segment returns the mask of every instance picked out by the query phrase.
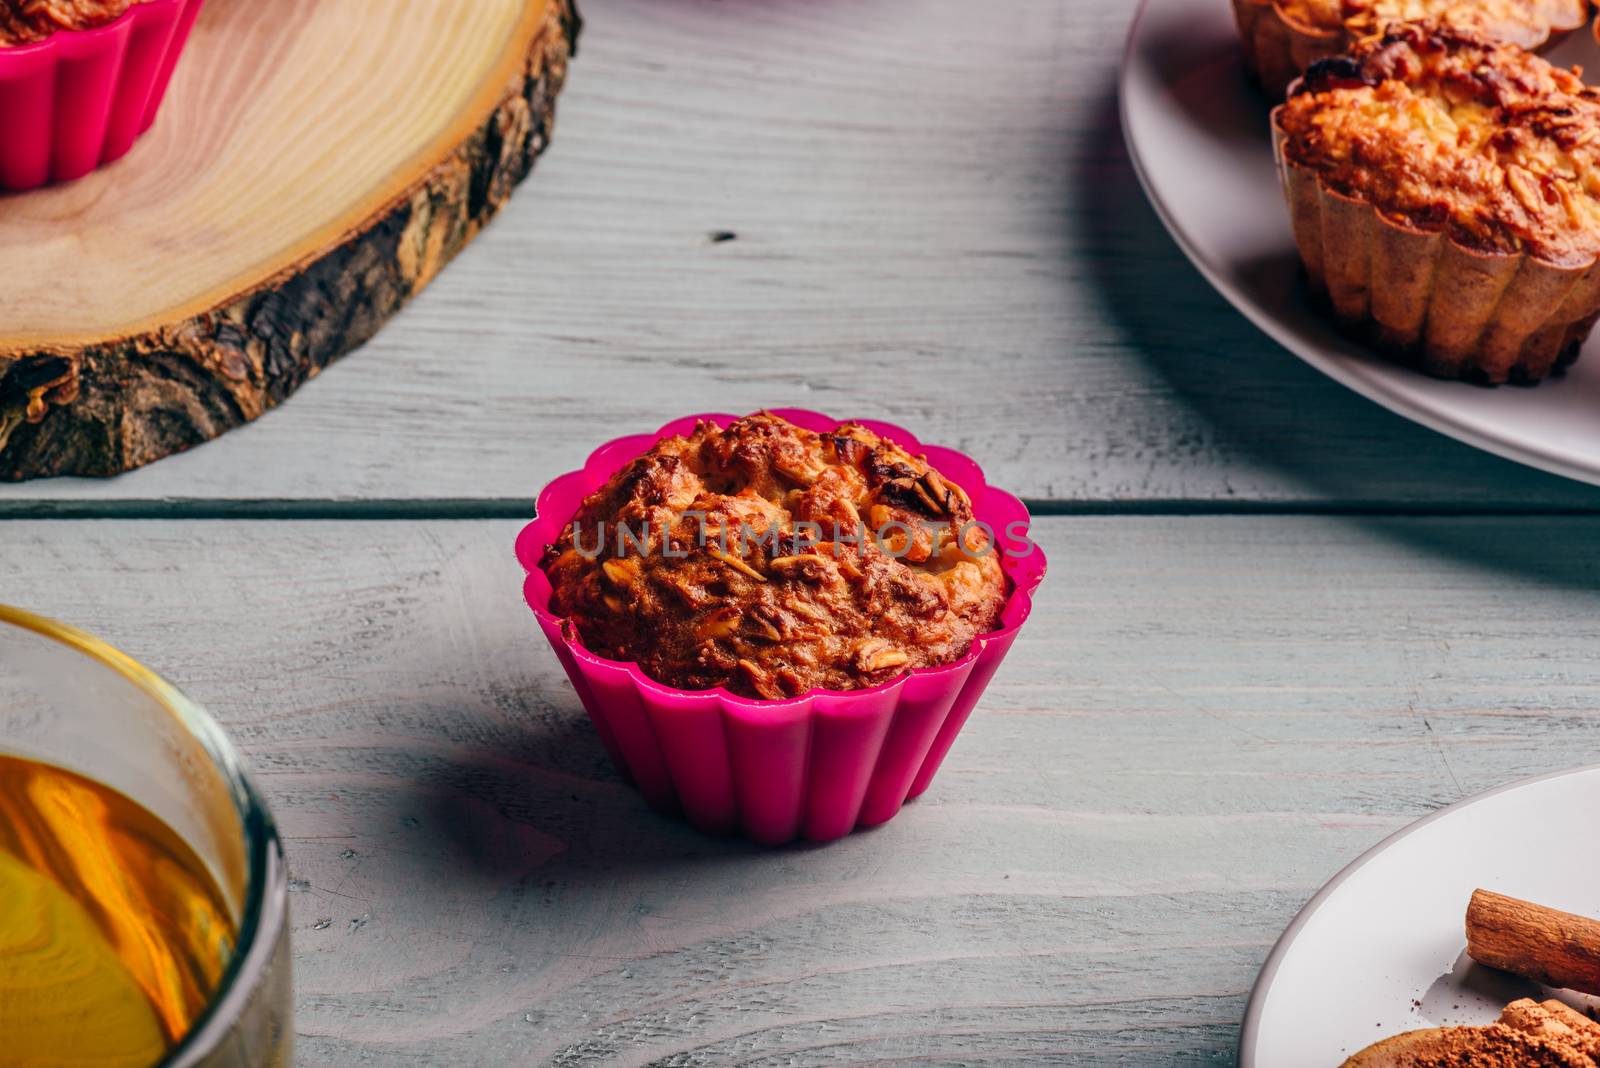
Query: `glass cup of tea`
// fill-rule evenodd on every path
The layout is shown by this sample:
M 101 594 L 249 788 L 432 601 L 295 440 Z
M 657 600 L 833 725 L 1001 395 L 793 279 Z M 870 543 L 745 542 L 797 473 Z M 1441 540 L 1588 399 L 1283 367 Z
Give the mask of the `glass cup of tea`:
M 214 719 L 151 671 L 86 633 L 0 605 L 0 1063 L 72 1063 L 124 1068 L 274 1068 L 292 1063 L 291 990 L 286 867 L 273 820 L 235 750 Z

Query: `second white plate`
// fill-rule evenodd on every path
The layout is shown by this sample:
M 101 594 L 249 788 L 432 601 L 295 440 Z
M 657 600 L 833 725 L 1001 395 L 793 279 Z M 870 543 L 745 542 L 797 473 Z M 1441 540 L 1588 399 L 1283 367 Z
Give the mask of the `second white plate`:
M 1171 233 L 1198 268 L 1222 294 L 1277 342 L 1335 379 L 1408 418 L 1496 454 L 1569 477 L 1600 484 L 1600 334 L 1570 372 L 1532 388 L 1487 388 L 1436 380 L 1385 362 L 1339 335 L 1308 302 L 1268 139 L 1268 102 L 1245 80 L 1229 0 L 1143 0 L 1130 34 L 1121 75 L 1122 123 L 1129 150 L 1148 195 Z M 1600 58 L 1588 33 L 1573 33 L 1550 57 L 1554 62 L 1600 68 Z
M 1481 887 L 1579 914 L 1600 916 L 1600 852 L 1586 845 L 1588 815 L 1600 810 L 1600 766 L 1523 781 L 1445 808 L 1399 832 L 1347 867 L 1309 902 L 1275 946 L 1250 997 L 1241 1037 L 1240 1068 L 1334 1068 L 1352 1053 L 1384 1037 L 1419 1028 L 1492 1022 L 1506 1003 L 1523 996 L 1552 996 L 1534 985 L 1471 963 L 1465 956 L 1464 914 L 1473 889 Z M 1600 1004 L 1569 992 L 1560 995 L 1578 1008 Z

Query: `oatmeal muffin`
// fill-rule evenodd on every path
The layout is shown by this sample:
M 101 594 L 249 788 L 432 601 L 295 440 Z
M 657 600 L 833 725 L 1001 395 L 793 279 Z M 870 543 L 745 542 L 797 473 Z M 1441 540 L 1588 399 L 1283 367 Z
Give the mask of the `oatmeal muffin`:
M 702 422 L 689 437 L 669 437 L 626 466 L 588 499 L 541 561 L 553 591 L 550 604 L 588 649 L 611 659 L 635 662 L 653 679 L 684 690 L 723 687 L 743 696 L 783 700 L 816 688 L 844 691 L 880 685 L 911 669 L 945 664 L 965 656 L 976 636 L 997 628 L 1008 593 L 997 547 L 973 520 L 971 501 L 925 462 L 857 424 L 818 434 L 763 412 L 721 428 Z
M 1354 42 L 1383 32 L 1399 22 L 1430 21 L 1532 49 L 1540 48 L 1553 37 L 1579 27 L 1588 19 L 1589 0 L 1233 0 L 1247 66 L 1274 100 L 1283 98 L 1291 82 L 1317 60 L 1343 51 Z
M 116 19 L 141 0 L 0 0 L 0 48 L 36 43 L 59 31 L 92 29 L 106 24 Z
M 1273 125 L 1296 241 L 1313 287 L 1345 328 L 1439 376 L 1486 382 L 1535 382 L 1576 357 L 1600 306 L 1600 91 L 1522 49 L 1445 27 L 1410 24 L 1358 43 L 1346 54 L 1314 63 L 1291 99 L 1273 112 Z

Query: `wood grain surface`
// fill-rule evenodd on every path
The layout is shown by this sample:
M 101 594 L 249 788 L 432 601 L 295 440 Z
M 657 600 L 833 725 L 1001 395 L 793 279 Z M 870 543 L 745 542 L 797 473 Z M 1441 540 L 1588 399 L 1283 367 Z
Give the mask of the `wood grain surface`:
M 219 0 L 202 11 L 157 128 L 125 161 L 77 181 L 0 201 L 0 481 L 68 475 L 112 476 L 209 440 L 277 405 L 332 361 L 368 339 L 463 248 L 502 206 L 547 144 L 579 23 L 568 0 L 345 0 L 281 0 L 271 6 Z
M 594 441 L 697 410 L 795 404 L 896 420 L 983 457 L 996 481 L 1030 498 L 1083 504 L 1597 509 L 1600 492 L 1520 468 L 1411 425 L 1332 383 L 1262 337 L 1204 284 L 1160 228 L 1129 170 L 1115 116 L 1115 71 L 1132 8 L 1125 0 L 1012 0 L 975 9 L 955 0 L 797 4 L 754 0 L 586 0 L 584 45 L 562 102 L 558 146 L 542 160 L 536 196 L 512 205 L 437 283 L 356 358 L 332 368 L 280 410 L 208 447 L 109 483 L 52 482 L 0 489 L 0 507 L 22 510 L 43 499 L 526 500 L 545 479 L 576 464 Z
M 1191 1065 L 1229 1062 L 1245 993 L 1273 938 L 1318 884 L 1384 834 L 1439 805 L 1508 779 L 1591 760 L 1600 736 L 1598 519 L 1136 518 L 1046 519 L 1037 532 L 1053 563 L 1035 614 L 929 793 L 885 827 L 828 846 L 771 851 L 702 836 L 649 810 L 612 772 L 564 677 L 521 604 L 509 522 L 15 522 L 1 529 L 0 586 L 6 597 L 99 632 L 169 675 L 221 717 L 254 762 L 289 843 L 301 1054 L 305 1064 L 822 1065 L 835 1063 Z
M 1600 491 L 1524 470 L 1410 425 L 1334 385 L 1258 336 L 1187 266 L 1137 191 L 1115 122 L 1114 71 L 1131 8 L 1124 0 L 822 0 L 583 0 L 587 29 L 537 196 L 520 199 L 360 356 L 331 367 L 284 408 L 203 448 L 109 482 L 56 481 L 0 488 L 0 516 L 78 518 L 0 522 L 0 598 L 86 626 L 154 665 L 215 711 L 253 760 L 290 843 L 301 1059 L 309 1065 L 1166 1065 L 1230 1064 L 1246 992 L 1272 941 L 1316 886 L 1387 832 L 1438 806 L 1512 778 L 1592 761 L 1600 739 Z M 651 812 L 616 776 L 520 601 L 510 541 L 534 491 L 602 440 L 693 411 L 789 404 L 890 419 L 977 456 L 996 483 L 1032 499 L 1052 565 L 1035 614 L 929 793 L 887 826 L 829 846 L 771 851 L 702 836 Z

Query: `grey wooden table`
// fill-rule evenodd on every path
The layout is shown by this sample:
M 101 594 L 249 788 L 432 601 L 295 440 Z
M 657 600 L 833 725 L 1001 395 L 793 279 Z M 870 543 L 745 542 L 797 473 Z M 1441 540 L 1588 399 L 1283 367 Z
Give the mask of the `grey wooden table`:
M 390 330 L 259 423 L 186 455 L 111 482 L 29 484 L 0 490 L 0 597 L 95 630 L 165 672 L 218 714 L 254 761 L 287 837 L 292 870 L 299 1044 L 304 1064 L 1228 1064 L 1246 992 L 1274 937 L 1320 882 L 1388 831 L 1442 804 L 1514 777 L 1594 760 L 1600 736 L 1600 491 L 1518 468 L 1417 428 L 1344 391 L 1267 342 L 1207 288 L 1164 234 L 1137 189 L 1115 124 L 1115 64 L 1131 10 L 1126 0 L 829 0 L 587 0 L 588 27 L 551 152 L 517 202 Z M 520 601 L 511 539 L 535 489 L 601 440 L 693 411 L 789 404 L 895 421 L 972 453 L 1034 507 L 1053 568 L 1034 617 L 930 792 L 887 826 L 827 847 L 771 851 L 704 837 L 648 811 L 614 773 Z

